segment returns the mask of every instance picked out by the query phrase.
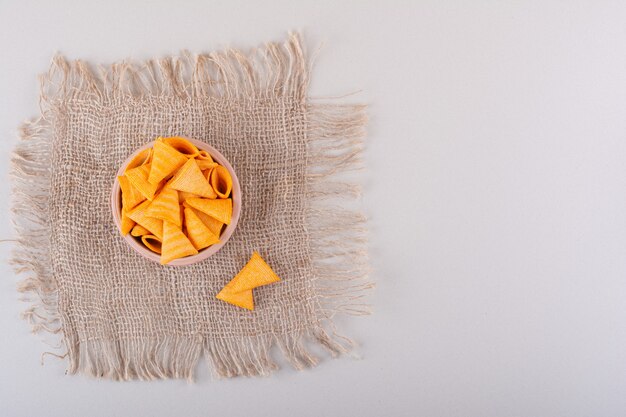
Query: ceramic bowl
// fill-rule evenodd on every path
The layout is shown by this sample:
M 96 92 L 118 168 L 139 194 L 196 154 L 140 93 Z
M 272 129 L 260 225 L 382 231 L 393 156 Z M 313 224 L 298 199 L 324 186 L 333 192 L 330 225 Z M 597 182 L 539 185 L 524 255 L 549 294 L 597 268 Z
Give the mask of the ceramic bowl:
M 229 172 L 233 181 L 231 196 L 233 205 L 233 209 L 231 223 L 223 229 L 220 238 L 220 243 L 208 247 L 198 252 L 198 254 L 174 260 L 167 264 L 169 266 L 185 266 L 200 262 L 208 258 L 216 253 L 224 246 L 235 231 L 240 216 L 242 197 L 240 183 L 233 168 L 226 158 L 218 151 L 211 146 L 203 142 L 194 139 L 184 138 L 195 145 L 198 149 L 207 151 L 210 154 L 214 161 L 225 167 Z M 113 218 L 118 230 L 120 230 L 121 220 L 121 212 L 122 202 L 120 185 L 117 177 L 123 175 L 125 168 L 137 154 L 147 148 L 152 148 L 155 142 L 150 142 L 135 151 L 122 165 L 118 171 L 112 188 L 111 199 L 111 206 Z M 123 237 L 123 238 L 130 247 L 145 258 L 158 263 L 160 262 L 160 255 L 153 252 L 144 246 L 140 239 L 133 237 L 130 233 Z

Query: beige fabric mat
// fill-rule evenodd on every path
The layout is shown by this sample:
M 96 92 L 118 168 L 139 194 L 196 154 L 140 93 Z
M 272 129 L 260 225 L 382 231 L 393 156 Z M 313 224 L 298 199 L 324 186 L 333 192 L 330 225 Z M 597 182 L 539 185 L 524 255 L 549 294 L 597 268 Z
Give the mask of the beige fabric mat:
M 55 58 L 48 73 L 41 77 L 41 118 L 25 124 L 13 159 L 14 213 L 19 241 L 12 261 L 25 276 L 19 287 L 33 304 L 24 314 L 36 330 L 52 332 L 61 338 L 60 356 L 68 360 L 68 371 L 115 379 L 192 378 L 198 360 L 204 355 L 218 376 L 267 375 L 278 367 L 272 357 L 280 352 L 297 369 L 313 366 L 319 360 L 308 351 L 315 342 L 334 355 L 349 350 L 350 340 L 336 334 L 331 319 L 335 313 L 365 314 L 367 308 L 360 298 L 368 288 L 364 217 L 340 201 L 358 194 L 358 185 L 336 179 L 342 171 L 358 168 L 366 119 L 363 106 L 308 99 L 309 65 L 298 36 L 292 34 L 284 44 L 271 43 L 245 53 L 235 50 L 194 56 L 190 54 L 142 63 L 120 63 L 94 69 L 82 62 Z M 112 220 L 108 198 L 117 168 L 136 148 L 160 135 L 194 137 L 219 149 L 234 166 L 242 186 L 243 203 L 242 216 L 235 234 L 218 254 L 201 263 L 185 267 L 161 266 L 140 257 L 125 244 Z M 238 271 L 256 249 L 282 278 L 280 283 L 255 290 L 256 310 L 251 313 L 217 300 L 214 296 Z

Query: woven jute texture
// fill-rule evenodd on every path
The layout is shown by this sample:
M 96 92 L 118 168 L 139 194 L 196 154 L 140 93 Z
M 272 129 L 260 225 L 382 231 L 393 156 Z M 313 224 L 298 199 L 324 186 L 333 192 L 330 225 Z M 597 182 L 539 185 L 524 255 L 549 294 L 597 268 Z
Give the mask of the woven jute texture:
M 61 350 L 54 354 L 68 360 L 68 372 L 118 379 L 192 378 L 198 361 L 204 355 L 217 376 L 267 375 L 277 368 L 275 357 L 281 353 L 297 369 L 313 366 L 319 360 L 308 351 L 317 342 L 333 355 L 350 350 L 350 340 L 337 334 L 331 319 L 335 313 L 364 314 L 368 310 L 361 298 L 368 288 L 364 217 L 341 201 L 359 194 L 358 186 L 345 180 L 344 171 L 359 167 L 365 120 L 365 107 L 311 99 L 307 95 L 310 67 L 298 35 L 292 35 L 282 44 L 271 43 L 247 52 L 235 50 L 199 55 L 189 54 L 139 63 L 120 63 L 95 69 L 82 62 L 55 57 L 48 73 L 41 77 L 41 117 L 23 125 L 20 142 L 13 157 L 14 211 L 18 242 L 13 260 L 18 271 L 26 275 L 19 285 L 32 304 L 24 313 L 35 329 L 59 335 Z M 135 149 L 157 137 L 176 135 L 199 139 L 219 149 L 234 166 L 242 186 L 243 206 L 238 228 L 223 250 L 205 261 L 186 267 L 163 266 L 140 257 L 123 241 L 111 218 L 109 198 L 116 170 Z M 256 309 L 252 313 L 215 299 L 215 295 L 243 266 L 256 249 L 281 277 L 282 282 L 255 290 Z

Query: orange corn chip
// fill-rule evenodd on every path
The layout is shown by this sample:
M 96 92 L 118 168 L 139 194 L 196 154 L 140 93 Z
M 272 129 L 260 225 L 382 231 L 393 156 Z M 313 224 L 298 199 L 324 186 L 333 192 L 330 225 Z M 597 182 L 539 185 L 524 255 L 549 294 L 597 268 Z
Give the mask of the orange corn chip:
M 211 168 L 203 170 L 202 171 L 203 174 L 207 180 L 208 181 L 210 182 L 210 175 L 214 167 L 211 167 Z
M 187 157 L 192 158 L 198 156 L 200 152 L 197 147 L 187 140 L 183 138 L 179 137 L 170 137 L 160 139 Z
M 198 210 L 218 220 L 223 223 L 230 224 L 232 213 L 232 199 L 223 199 L 215 200 L 217 199 L 194 198 L 189 198 L 185 201 L 189 206 Z
M 189 239 L 197 250 L 199 250 L 220 242 L 218 235 L 213 234 L 197 215 L 194 212 L 192 208 L 184 208 L 184 217 L 186 233 Z
M 168 177 L 187 162 L 187 157 L 164 141 L 156 140 L 154 147 L 154 154 L 149 174 L 148 181 L 151 184 L 156 184 Z
M 164 179 L 158 184 L 157 189 L 155 193 L 155 196 L 164 188 L 167 183 L 168 182 Z
M 175 259 L 197 254 L 198 252 L 179 227 L 172 223 L 165 221 L 163 224 L 163 237 L 162 250 L 160 262 L 163 265 L 168 263 Z
M 210 169 L 218 165 L 212 158 L 210 154 L 206 151 L 204 150 L 200 150 L 199 153 L 195 158 L 198 165 L 202 171 L 207 170 L 205 169 Z
M 121 232 L 123 236 L 125 236 L 132 230 L 135 225 L 135 221 L 134 221 L 129 217 L 128 216 L 126 211 L 123 207 L 121 214 Z
M 178 197 L 180 202 L 185 202 L 187 198 L 194 197 L 199 197 L 198 195 L 191 193 L 183 191 L 178 191 Z
M 151 217 L 159 219 L 173 223 L 179 227 L 182 227 L 180 216 L 180 209 L 177 191 L 169 187 L 165 187 L 154 199 L 146 210 L 145 215 Z
M 215 162 L 210 162 L 205 160 L 197 159 L 196 158 L 196 162 L 199 168 L 203 171 L 214 168 L 215 167 L 219 165 Z
M 211 156 L 208 151 L 204 150 L 200 150 L 196 158 L 198 160 L 204 160 L 210 162 L 214 162 L 213 158 Z
M 259 254 L 255 251 L 248 262 L 229 284 L 233 285 L 228 289 L 232 292 L 237 293 L 265 285 L 280 281 L 280 279 L 268 264 L 263 260 Z
M 223 224 L 223 223 L 216 219 L 186 204 L 185 207 L 190 208 L 211 232 L 212 233 L 217 236 L 220 236 Z
M 198 167 L 194 159 L 189 159 L 178 171 L 169 182 L 168 185 L 175 190 L 184 191 L 204 197 L 210 197 L 215 194 L 212 188 Z
M 202 172 L 204 176 L 209 183 L 210 185 L 210 177 L 212 172 L 215 167 L 211 167 L 210 169 L 207 169 L 203 171 Z M 207 197 L 214 199 L 218 197 L 217 193 L 215 191 L 211 185 L 211 189 L 213 194 L 211 197 Z
M 219 165 L 214 167 L 210 174 L 210 182 L 212 187 L 220 199 L 221 198 L 226 198 L 230 195 L 232 188 L 233 183 L 232 178 L 229 172 L 225 167 Z
M 131 185 L 135 187 L 141 194 L 149 200 L 152 200 L 160 184 L 152 184 L 148 182 L 148 176 L 150 172 L 151 168 L 151 162 L 132 169 L 126 171 L 125 175 L 128 179 Z
M 128 211 L 135 207 L 140 203 L 146 199 L 141 192 L 138 191 L 135 187 L 131 185 L 127 177 L 125 176 L 118 176 L 118 180 L 122 194 L 122 206 Z
M 138 237 L 151 234 L 149 230 L 140 225 L 136 224 L 132 229 L 130 233 L 131 233 L 132 236 L 137 237 Z
M 149 235 L 145 235 L 141 236 L 141 239 L 144 245 L 154 252 L 158 254 L 161 254 L 162 250 L 162 243 L 156 236 L 147 234 Z
M 216 296 L 216 298 L 236 306 L 250 310 L 254 310 L 254 301 L 253 294 L 252 290 L 243 291 L 238 293 L 234 293 L 229 290 L 227 284 Z
M 139 152 L 128 164 L 125 169 L 125 171 L 132 169 L 150 162 L 152 155 L 152 148 L 148 148 Z
M 148 199 L 142 203 L 129 212 L 128 211 L 128 216 L 138 224 L 139 224 L 149 231 L 158 238 L 161 239 L 163 238 L 163 221 L 155 218 L 146 216 L 145 213 L 148 207 L 151 203 Z

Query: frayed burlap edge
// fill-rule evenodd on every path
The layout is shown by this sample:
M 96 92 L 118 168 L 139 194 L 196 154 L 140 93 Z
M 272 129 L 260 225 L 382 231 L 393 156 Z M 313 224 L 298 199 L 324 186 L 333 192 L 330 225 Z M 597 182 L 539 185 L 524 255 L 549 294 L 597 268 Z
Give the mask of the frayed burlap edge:
M 18 239 L 12 261 L 17 272 L 26 275 L 18 287 L 32 305 L 23 313 L 35 332 L 41 331 L 60 336 L 63 355 L 45 352 L 69 360 L 68 373 L 82 372 L 89 375 L 124 380 L 133 379 L 190 378 L 202 353 L 219 377 L 266 375 L 279 368 L 269 354 L 275 344 L 295 368 L 300 369 L 316 365 L 319 361 L 306 347 L 307 343 L 318 343 L 335 356 L 349 351 L 355 344 L 349 339 L 336 333 L 332 318 L 337 313 L 360 315 L 369 313 L 363 298 L 372 285 L 368 281 L 367 238 L 366 219 L 360 212 L 339 206 L 340 200 L 357 197 L 361 191 L 358 184 L 339 180 L 343 172 L 360 168 L 366 119 L 365 106 L 312 102 L 307 99 L 310 65 L 305 58 L 298 34 L 292 34 L 284 44 L 270 43 L 247 54 L 236 50 L 193 56 L 186 52 L 180 57 L 148 61 L 142 65 L 119 63 L 93 71 L 80 61 L 69 62 L 58 56 L 54 58 L 49 72 L 41 77 L 41 119 L 23 124 L 20 134 L 21 138 L 12 160 L 14 187 L 13 211 Z M 54 136 L 55 108 L 68 99 L 110 101 L 173 95 L 184 97 L 219 97 L 257 99 L 285 96 L 298 100 L 306 107 L 308 155 L 306 227 L 309 233 L 310 254 L 315 273 L 313 278 L 317 295 L 318 325 L 305 331 L 226 339 L 195 337 L 184 338 L 167 336 L 146 340 L 105 341 L 101 340 L 79 341 L 63 332 L 64 317 L 58 311 L 57 284 L 51 268 L 50 235 L 47 206 L 50 189 L 50 156 Z
M 20 128 L 20 142 L 16 147 L 11 160 L 11 177 L 13 181 L 13 202 L 12 207 L 13 221 L 16 232 L 16 241 L 11 259 L 16 273 L 25 275 L 18 285 L 18 291 L 23 293 L 22 300 L 31 304 L 21 315 L 31 324 L 33 333 L 44 333 L 55 336 L 57 348 L 61 348 L 62 330 L 58 305 L 57 283 L 53 277 L 49 237 L 48 204 L 50 192 L 50 155 L 52 144 L 52 126 L 43 114 L 39 119 L 24 123 Z M 42 359 L 47 354 L 63 358 L 67 355 L 58 355 L 52 352 L 43 352 Z

